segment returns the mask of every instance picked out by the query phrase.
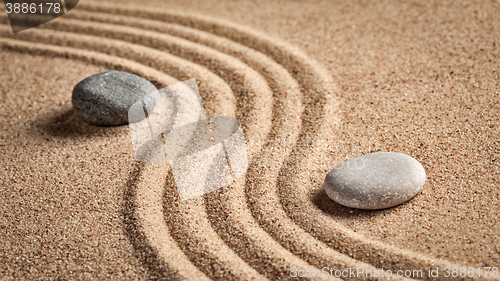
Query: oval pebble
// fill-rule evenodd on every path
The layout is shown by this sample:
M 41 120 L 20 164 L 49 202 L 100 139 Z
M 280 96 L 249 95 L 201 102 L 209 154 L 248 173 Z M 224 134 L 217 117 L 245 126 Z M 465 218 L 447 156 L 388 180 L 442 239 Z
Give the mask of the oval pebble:
M 94 125 L 107 126 L 128 124 L 128 111 L 133 104 L 142 98 L 157 91 L 156 87 L 146 79 L 130 73 L 119 71 L 105 71 L 86 78 L 77 84 L 74 89 L 72 95 L 72 104 L 77 114 L 86 122 Z M 152 99 L 144 99 L 148 111 L 151 112 L 155 106 L 156 100 Z
M 332 200 L 342 205 L 353 208 L 371 210 L 389 208 L 400 204 L 407 201 L 415 196 L 422 188 L 425 182 L 426 176 L 425 171 L 421 164 L 413 158 L 404 154 L 392 152 L 378 152 L 365 155 L 351 159 L 337 166 L 327 174 L 324 184 L 325 191 Z

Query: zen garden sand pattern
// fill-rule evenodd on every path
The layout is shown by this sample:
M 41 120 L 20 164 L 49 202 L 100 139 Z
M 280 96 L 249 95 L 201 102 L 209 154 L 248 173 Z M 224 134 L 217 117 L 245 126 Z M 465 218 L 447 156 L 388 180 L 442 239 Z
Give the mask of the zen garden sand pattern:
M 447 280 L 445 268 L 472 268 L 474 277 L 458 277 L 452 280 L 496 280 L 494 276 L 478 277 L 488 267 L 500 267 L 499 180 L 499 60 L 500 4 L 496 1 L 439 3 L 390 1 L 359 3 L 316 1 L 189 1 L 143 2 L 133 1 L 82 2 L 66 15 L 39 27 L 13 34 L 3 9 L 0 15 L 1 105 L 0 149 L 2 153 L 0 242 L 0 274 L 5 280 L 64 279 L 148 280 L 295 280 L 294 272 L 312 273 L 327 268 L 342 271 L 358 268 L 371 272 L 392 271 L 392 280 L 427 279 L 428 270 L 439 268 L 439 276 L 431 280 Z M 108 70 L 126 71 L 148 80 L 158 89 L 195 77 L 207 116 L 227 116 L 239 119 L 246 141 L 249 169 L 230 185 L 188 200 L 180 200 L 169 164 L 147 164 L 136 161 L 127 126 L 99 127 L 83 122 L 72 107 L 70 94 L 77 83 L 90 76 Z M 401 205 L 381 210 L 354 210 L 331 201 L 322 185 L 328 172 L 346 160 L 378 151 L 398 152 L 411 156 L 421 163 L 426 173 L 425 185 L 417 196 Z M 315 280 L 381 280 L 371 275 L 306 277 Z M 422 271 L 424 276 L 397 276 L 396 271 Z

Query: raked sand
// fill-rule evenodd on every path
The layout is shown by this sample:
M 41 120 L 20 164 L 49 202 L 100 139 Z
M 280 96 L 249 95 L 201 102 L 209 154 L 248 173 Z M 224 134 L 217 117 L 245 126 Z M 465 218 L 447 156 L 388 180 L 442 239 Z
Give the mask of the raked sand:
M 291 280 L 290 270 L 344 269 L 362 267 L 371 270 L 421 270 L 426 277 L 429 267 L 439 267 L 442 281 L 445 267 L 500 267 L 500 190 L 500 96 L 499 1 L 418 2 L 380 1 L 353 3 L 322 1 L 150 1 L 145 5 L 137 1 L 83 2 L 65 16 L 36 28 L 12 35 L 4 9 L 0 14 L 0 150 L 1 158 L 0 181 L 0 279 L 123 280 L 161 279 L 172 280 Z M 242 122 L 247 142 L 249 171 L 230 186 L 191 200 L 180 201 L 169 165 L 146 165 L 135 160 L 127 126 L 97 128 L 81 121 L 71 106 L 71 90 L 83 78 L 108 69 L 128 71 L 148 79 L 159 88 L 196 77 L 207 115 L 235 116 Z M 332 202 L 321 188 L 327 171 L 346 160 L 375 151 L 390 151 L 408 154 L 422 163 L 428 176 L 424 188 L 415 198 L 399 206 L 379 211 L 364 211 L 346 208 Z M 374 280 L 363 274 L 351 280 Z

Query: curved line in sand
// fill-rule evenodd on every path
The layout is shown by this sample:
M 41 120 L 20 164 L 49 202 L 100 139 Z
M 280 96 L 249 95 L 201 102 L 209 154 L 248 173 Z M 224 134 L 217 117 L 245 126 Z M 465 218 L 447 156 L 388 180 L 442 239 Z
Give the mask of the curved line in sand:
M 269 56 L 278 62 L 282 63 L 291 73 L 299 73 L 303 71 L 304 77 L 296 76 L 297 80 L 312 88 L 312 93 L 328 93 L 322 97 L 329 100 L 332 93 L 328 87 L 331 83 L 326 71 L 300 51 L 289 45 L 247 28 L 226 21 L 213 19 L 205 17 L 174 12 L 160 12 L 144 9 L 118 8 L 87 3 L 83 8 L 88 10 L 140 17 L 175 23 L 195 28 L 221 36 L 255 49 Z M 444 260 L 439 260 L 414 252 L 397 248 L 360 235 L 339 224 L 330 217 L 317 210 L 311 202 L 306 205 L 300 203 L 308 200 L 304 193 L 299 193 L 295 198 L 288 193 L 286 197 L 295 199 L 288 202 L 295 204 L 299 202 L 302 207 L 306 206 L 311 215 L 320 215 L 321 220 L 316 220 L 324 225 L 334 225 L 332 229 L 323 229 L 323 235 L 316 234 L 317 238 L 321 240 L 331 247 L 342 252 L 348 252 L 360 260 L 368 260 L 372 263 L 383 265 L 375 258 L 366 258 L 366 252 L 376 257 L 382 252 L 395 259 L 405 266 L 457 266 L 457 264 Z M 319 148 L 313 145 L 313 149 L 307 149 L 308 155 L 321 155 Z M 321 110 L 331 111 L 336 106 L 330 102 L 323 103 L 333 108 L 321 108 Z M 300 161 L 311 162 L 312 158 L 298 157 Z M 322 135 L 327 132 L 314 131 L 313 135 Z M 310 140 L 305 140 L 300 141 L 305 147 Z M 295 177 L 295 182 L 302 176 L 307 173 L 301 173 L 300 176 Z M 299 64 L 305 68 L 295 68 L 294 64 Z M 295 153 L 305 155 L 304 151 L 299 150 Z M 289 214 L 295 209 L 285 208 Z M 328 235 L 326 230 L 335 231 Z M 313 123 L 315 118 L 310 118 L 309 122 Z M 332 236 L 339 238 L 332 242 Z M 314 78 L 308 76 L 312 71 Z M 300 225 L 304 224 L 300 221 L 296 221 Z M 284 57 L 291 61 L 280 59 Z M 326 126 L 320 126 L 319 131 Z M 304 135 L 305 139 L 311 135 Z M 296 147 L 301 147 L 300 142 Z M 332 116 L 330 113 L 325 116 Z M 331 123 L 332 120 L 325 120 Z
M 87 38 L 83 37 L 77 39 L 73 36 L 66 34 L 56 34 L 52 32 L 44 33 L 45 37 L 41 36 L 40 32 L 32 31 L 31 34 L 26 34 L 28 33 L 22 34 L 25 36 L 18 36 L 18 39 L 25 39 L 37 41 L 50 41 L 51 43 L 60 44 L 71 42 L 71 45 L 76 45 L 80 47 L 84 47 L 89 48 L 92 44 L 96 44 L 100 47 L 104 49 L 105 51 L 111 49 L 109 48 L 117 47 L 116 44 L 109 44 L 107 41 L 108 45 L 103 48 L 103 44 L 97 40 L 91 40 L 91 37 L 87 36 Z M 126 46 L 121 47 L 129 52 L 131 49 Z M 145 50 L 139 48 L 139 52 Z M 86 46 L 85 43 L 89 43 Z M 66 39 L 66 41 L 63 40 Z
M 296 140 L 296 134 L 289 135 L 289 132 L 297 132 L 300 124 L 299 116 L 302 109 L 298 108 L 286 116 L 280 115 L 280 109 L 286 107 L 290 108 L 300 107 L 300 103 L 297 99 L 301 95 L 292 93 L 299 90 L 296 82 L 285 69 L 261 53 L 229 40 L 215 36 L 211 34 L 186 27 L 149 20 L 139 20 L 135 18 L 119 16 L 109 16 L 97 13 L 90 13 L 80 12 L 75 14 L 75 18 L 84 19 L 91 18 L 96 21 L 117 24 L 123 24 L 167 33 L 193 41 L 198 42 L 238 58 L 256 69 L 273 84 L 272 89 L 279 88 L 275 93 L 276 104 L 274 109 L 273 132 L 277 135 L 265 147 L 266 153 L 260 153 L 259 158 L 263 157 L 279 166 L 281 161 L 289 152 L 279 156 L 273 155 L 264 157 L 262 154 L 270 154 L 273 149 L 277 147 L 281 148 L 289 146 Z M 231 223 L 218 221 L 216 215 L 212 215 L 213 227 L 219 229 L 218 234 L 224 237 L 228 228 L 231 233 L 224 239 L 229 245 L 235 236 L 239 236 L 235 241 L 251 241 L 252 226 L 245 215 L 234 211 L 239 209 L 244 202 L 233 198 L 243 198 L 245 193 L 241 191 L 241 183 L 233 185 L 234 189 L 221 191 L 217 196 L 209 196 L 205 204 L 216 206 L 215 202 L 224 206 L 221 210 L 225 210 L 224 214 Z M 319 267 L 327 265 L 345 268 L 360 266 L 375 270 L 372 266 L 358 262 L 327 247 L 313 238 L 308 236 L 309 246 L 321 244 L 320 251 L 306 255 L 304 259 Z M 259 211 L 264 213 L 255 215 L 254 217 L 265 217 L 267 213 L 273 213 L 278 212 L 280 216 L 284 214 L 280 207 L 276 208 L 279 204 L 275 196 L 263 201 L 260 195 L 260 202 L 266 202 L 265 206 L 269 206 L 269 202 L 275 201 L 274 209 L 264 208 Z M 289 237 L 300 237 L 305 238 L 308 234 L 290 222 L 285 222 L 285 226 L 289 229 L 285 232 L 290 233 L 290 228 L 294 228 L 295 235 Z M 280 240 L 274 234 L 274 238 L 284 244 L 289 244 L 289 248 L 294 249 L 294 253 L 300 255 L 303 251 L 294 247 L 293 242 Z M 257 176 L 257 182 L 264 179 L 270 170 L 266 168 L 254 173 L 261 176 Z M 253 193 L 265 192 L 263 184 L 253 189 Z M 267 233 L 274 233 L 275 221 L 266 228 Z M 259 224 L 268 224 L 268 220 L 259 220 Z M 273 171 L 270 178 L 276 178 L 277 171 Z M 275 82 L 281 79 L 285 80 L 284 85 Z M 292 91 L 286 89 L 290 85 L 294 85 Z M 320 258 L 321 262 L 316 261 L 310 257 Z M 251 205 L 258 204 L 259 200 L 255 200 Z M 255 249 L 250 254 L 256 255 Z M 220 230 L 221 226 L 227 230 Z M 254 208 L 258 212 L 260 208 Z M 248 222 L 243 224 L 242 220 Z M 249 56 L 250 52 L 254 56 Z M 286 122 L 292 120 L 295 122 Z
M 78 60 L 92 64 L 104 66 L 120 70 L 127 71 L 146 78 L 158 87 L 164 87 L 179 81 L 168 75 L 157 70 L 129 60 L 96 52 L 66 47 L 54 46 L 46 44 L 36 43 L 30 43 L 8 38 L 0 38 L 0 45 L 2 49 L 17 52 L 43 56 L 52 56 Z
M 291 132 L 298 132 L 300 124 L 300 117 L 302 110 L 300 104 L 300 91 L 297 83 L 284 68 L 260 53 L 241 45 L 228 40 L 220 44 L 216 43 L 219 38 L 210 34 L 202 34 L 205 43 L 210 42 L 212 46 L 223 46 L 223 51 L 228 52 L 229 51 L 238 58 L 243 60 L 255 68 L 259 69 L 262 75 L 267 78 L 269 83 L 274 91 L 276 102 L 274 111 L 276 115 L 273 120 L 280 123 L 274 126 L 276 130 L 281 130 L 282 134 L 278 134 L 273 139 L 283 140 L 278 144 L 273 141 L 273 145 L 267 145 L 269 148 L 274 145 L 281 146 L 291 145 L 297 139 L 293 136 L 287 136 L 287 129 Z M 244 199 L 245 197 L 244 186 L 241 182 L 237 188 L 231 189 L 228 192 L 232 194 L 231 199 L 223 200 L 216 196 L 210 200 L 206 200 L 207 206 L 216 209 L 216 202 L 225 206 L 223 209 L 232 214 L 231 225 L 225 229 L 220 227 L 221 223 L 213 223 L 212 226 L 218 230 L 219 235 L 223 238 L 227 228 L 233 234 L 226 236 L 224 240 L 229 244 L 233 241 L 252 241 L 247 249 L 247 254 L 245 260 L 249 260 L 253 259 L 257 256 L 269 258 L 274 255 L 265 249 L 276 248 L 281 248 L 279 244 L 272 240 L 267 234 L 259 229 L 258 236 L 255 232 L 258 226 L 252 219 L 251 213 L 245 209 L 244 213 L 234 211 L 242 208 L 235 207 L 234 203 L 245 205 Z M 290 265 L 282 262 L 280 268 L 289 268 L 293 265 L 298 265 L 302 268 L 315 269 L 310 267 L 306 264 L 285 252 L 281 251 L 288 262 L 293 261 Z M 115 19 L 114 24 L 118 20 L 123 20 L 123 17 L 111 17 L 108 15 L 99 15 L 87 13 L 87 16 L 92 16 L 93 20 L 97 19 L 108 22 Z M 276 269 L 262 269 L 259 271 L 264 271 L 270 276 L 276 276 L 276 274 L 287 274 L 284 271 L 276 272 Z M 280 112 L 283 107 L 294 108 L 288 116 L 282 117 Z M 130 18 L 128 22 L 144 24 L 141 20 Z M 80 14 L 76 13 L 79 19 L 85 19 L 85 13 L 80 12 Z M 204 247 L 193 247 L 190 251 L 197 252 Z M 234 233 L 245 234 L 244 238 L 240 236 L 237 240 Z M 149 25 L 158 27 L 160 24 L 156 22 Z M 278 257 L 274 259 L 278 262 L 284 259 Z M 262 244 L 259 248 L 251 246 Z M 291 120 L 295 120 L 295 123 L 289 124 Z M 234 198 L 240 198 L 241 200 L 234 200 Z M 241 221 L 247 221 L 243 225 Z M 258 237 L 258 239 L 252 239 L 252 237 Z M 285 80 L 284 83 L 277 82 Z M 212 223 L 214 220 L 214 216 L 212 216 Z M 287 138 L 288 143 L 284 142 Z
M 324 122 L 335 122 L 333 111 L 335 107 L 328 84 L 329 76 L 314 62 L 309 60 L 304 54 L 292 47 L 280 42 L 276 43 L 272 39 L 242 27 L 225 22 L 206 19 L 195 16 L 185 16 L 174 14 L 167 14 L 173 19 L 179 23 L 211 31 L 216 34 L 223 36 L 252 47 L 270 56 L 285 66 L 296 78 L 303 87 L 309 89 L 306 93 L 306 98 L 311 99 L 319 96 L 321 101 L 315 101 L 318 107 L 308 106 L 304 123 L 304 129 L 292 155 L 287 161 L 297 167 L 300 162 L 309 162 L 319 160 L 308 157 L 303 157 L 304 153 L 308 155 L 321 155 L 321 151 L 316 143 L 323 140 L 326 127 Z M 349 252 L 358 247 L 375 255 L 380 252 L 387 252 L 398 255 L 401 259 L 399 264 L 422 265 L 418 260 L 425 260 L 423 264 L 428 264 L 435 261 L 416 253 L 406 251 L 365 238 L 338 224 L 320 211 L 310 202 L 302 203 L 309 197 L 303 192 L 285 196 L 284 192 L 295 191 L 302 186 L 308 186 L 305 181 L 300 184 L 300 178 L 308 175 L 306 170 L 290 180 L 284 179 L 285 184 L 278 188 L 285 210 L 291 218 L 295 218 L 296 222 L 329 246 L 342 252 Z M 290 226 L 294 232 L 308 236 L 305 242 L 298 239 L 281 239 L 281 243 L 293 252 L 300 252 L 302 245 L 310 246 L 312 242 L 319 242 L 287 218 L 282 220 L 283 207 L 279 203 L 279 197 L 275 194 L 271 194 L 268 198 L 273 206 L 269 208 L 268 203 L 257 207 L 250 207 L 261 226 L 272 235 L 273 231 L 273 223 L 276 223 L 276 219 L 285 226 L 281 231 L 290 231 Z M 302 221 L 294 217 L 293 212 L 296 204 L 303 212 L 305 207 L 310 216 L 318 216 L 317 222 L 324 224 L 335 224 L 334 233 L 338 238 L 332 242 L 332 233 L 321 233 L 322 229 L 314 231 L 303 226 Z M 248 189 L 246 194 L 250 196 L 250 205 L 263 202 L 262 197 L 257 195 L 265 185 L 257 185 Z M 207 46 L 217 49 L 206 36 L 193 38 L 199 34 L 191 33 L 185 37 L 193 41 L 204 42 Z M 326 247 L 321 246 L 320 254 L 330 253 L 329 257 L 345 258 L 345 256 L 337 253 Z M 272 150 L 277 144 L 264 146 L 265 154 L 273 155 Z M 267 177 L 275 180 L 270 185 L 275 185 L 277 176 L 276 167 Z M 231 51 L 233 56 L 241 57 L 242 51 L 225 48 L 227 53 Z M 164 16 L 166 13 L 146 12 L 147 16 L 153 14 Z M 338 241 L 341 237 L 356 245 Z M 183 32 L 181 27 L 174 27 L 170 30 Z M 310 114 L 316 109 L 324 114 Z M 357 258 L 364 260 L 363 255 L 353 254 Z M 287 56 L 292 60 L 284 61 L 279 59 Z M 313 124 L 320 118 L 320 127 Z M 273 125 L 273 129 L 279 129 L 279 125 Z M 307 255 L 299 255 L 302 257 L 308 260 Z M 319 134 L 320 138 L 310 138 Z M 273 212 L 278 212 L 280 216 L 276 216 Z M 309 148 L 310 142 L 315 143 Z M 123 14 L 123 9 L 117 9 Z M 280 119 L 275 115 L 275 121 Z M 283 133 L 275 135 L 282 137 Z M 308 259 L 314 261 L 317 257 Z M 277 161 L 275 165 L 277 165 L 282 161 Z M 374 258 L 368 260 L 373 263 Z M 133 10 L 135 16 L 137 10 Z M 360 264 L 353 260 L 354 264 Z M 264 169 L 264 173 L 269 172 Z
M 211 229 L 210 224 L 207 219 L 202 219 L 205 212 L 201 199 L 178 202 L 169 206 L 173 213 L 179 213 L 174 210 L 183 209 L 189 209 L 189 214 L 184 215 L 188 227 L 182 228 L 180 224 L 170 223 L 174 218 L 165 223 L 170 226 L 169 230 L 171 234 L 180 232 L 179 236 L 184 236 L 191 237 L 191 243 L 195 240 L 199 241 L 191 251 L 186 251 L 185 246 L 183 250 L 191 256 L 191 260 L 196 264 L 196 258 L 203 253 L 215 253 L 212 257 L 215 264 L 225 265 L 231 276 L 240 279 L 263 279 L 255 270 L 246 264 L 230 249 L 219 239 L 215 233 L 211 233 Z M 55 32 L 47 30 L 30 30 L 25 33 L 15 36 L 19 39 L 34 41 L 41 41 L 48 43 L 90 49 L 97 47 L 102 51 L 119 55 L 127 54 L 131 58 L 149 63 L 159 58 L 159 63 L 169 63 L 168 59 L 176 58 L 156 50 L 115 40 L 104 40 L 101 38 L 93 36 L 79 35 L 63 32 Z M 144 189 L 140 183 L 137 187 L 140 191 L 137 192 L 137 199 L 139 208 L 152 208 L 146 204 L 148 200 L 141 200 L 143 193 L 152 193 L 152 198 L 158 200 L 162 199 L 156 195 L 154 190 Z M 199 227 L 210 231 L 193 235 L 189 233 L 197 223 Z M 176 198 L 176 192 L 166 192 L 164 200 Z M 151 228 L 144 228 L 149 230 L 145 231 L 148 241 L 154 236 L 150 233 Z M 148 218 L 139 212 L 138 216 L 141 222 Z M 9 36 L 9 32 L 2 32 L 0 28 L 0 34 Z M 176 187 L 174 183 L 169 184 L 174 188 L 165 190 L 172 190 Z M 159 214 L 157 210 L 150 210 L 151 213 Z M 121 49 L 119 53 L 113 52 L 117 48 Z M 222 107 L 225 105 L 219 103 L 217 107 Z M 161 60 L 162 56 L 166 56 L 166 60 Z M 232 116 L 235 112 L 227 112 Z M 180 63 L 188 64 L 187 60 Z M 203 241 L 210 241 L 210 243 L 203 243 Z M 163 186 L 159 188 L 163 191 Z
M 27 34 L 27 36 L 23 37 L 24 39 L 29 38 L 29 40 L 47 40 L 52 43 L 61 44 L 68 44 L 75 45 L 79 47 L 83 47 L 90 48 L 93 46 L 98 45 L 102 48 L 104 43 L 100 42 L 94 38 L 88 36 L 79 38 L 63 33 L 59 35 L 53 32 L 49 32 L 45 35 L 46 39 L 41 35 L 37 37 L 32 34 Z M 283 253 L 274 259 L 278 261 L 281 260 L 289 260 L 294 258 L 289 255 L 287 255 L 284 249 L 280 251 L 276 249 L 281 246 L 271 239 L 267 239 L 270 243 L 259 248 L 266 249 L 274 246 L 275 251 Z M 197 252 L 201 253 L 206 252 L 215 252 L 214 247 L 211 249 L 206 249 L 203 244 L 197 243 L 197 247 L 192 247 L 192 250 L 188 252 Z M 314 268 L 310 268 L 308 265 L 297 259 L 296 259 L 294 263 L 286 265 L 286 269 L 294 265 L 298 265 L 302 268 L 308 268 L 314 271 Z M 219 255 L 219 257 L 229 257 L 221 264 L 227 264 L 234 263 L 234 260 L 239 260 L 235 257 L 227 254 L 223 255 Z M 111 42 L 107 42 L 108 46 L 104 46 L 104 51 L 112 49 L 117 46 Z M 186 206 L 191 206 L 191 211 L 193 211 L 193 206 L 198 206 L 201 204 L 193 204 L 193 202 L 186 202 Z M 196 212 L 190 212 L 198 215 L 206 213 L 201 209 Z M 139 46 L 134 46 L 138 52 L 144 52 L 145 50 L 138 47 Z M 261 232 L 258 238 L 262 239 L 262 235 L 267 237 L 267 233 Z M 201 236 L 198 240 L 206 241 L 208 237 L 203 237 L 202 235 L 198 235 Z M 265 252 L 264 256 L 271 257 L 273 253 Z M 213 235 L 208 236 L 212 241 L 213 244 L 215 239 Z M 187 229 L 183 231 L 191 230 L 193 226 L 192 225 Z M 223 245 L 217 245 L 217 248 L 223 248 Z M 233 268 L 243 268 L 240 264 L 238 267 L 230 267 Z M 125 48 L 125 50 L 131 51 L 131 48 Z M 174 229 L 176 228 L 174 225 L 170 227 Z M 194 221 L 194 217 L 193 219 L 187 221 Z M 239 276 L 247 278 L 248 276 Z M 187 235 L 190 233 L 182 233 Z M 258 228 L 258 225 L 253 226 Z M 33 31 L 32 33 L 38 33 Z M 84 43 L 87 41 L 86 45 Z M 284 265 L 282 263 L 282 268 Z M 62 37 L 58 39 L 58 37 Z M 286 95 L 286 91 L 284 94 Z M 199 216 L 197 219 L 199 220 Z M 241 196 L 243 198 L 245 197 Z
M 128 43 L 121 41 L 93 36 L 58 31 L 37 29 L 29 29 L 13 36 L 8 27 L 0 25 L 0 37 L 13 38 L 20 40 L 80 49 L 91 50 L 98 48 L 100 53 L 122 58 L 127 57 L 128 60 L 132 60 L 164 73 L 168 73 L 175 77 L 178 81 L 190 79 L 196 77 L 201 91 L 217 103 L 217 108 L 209 108 L 209 111 L 219 115 L 234 116 L 236 107 L 234 94 L 228 84 L 219 77 L 204 67 L 173 55 L 140 45 Z
M 136 190 L 134 199 L 136 206 L 135 211 L 135 215 L 148 244 L 152 247 L 156 255 L 164 266 L 164 270 L 168 272 L 170 276 L 180 280 L 211 280 L 196 266 L 192 263 L 171 235 L 163 214 L 163 197 L 165 177 L 164 171 L 168 169 L 165 165 L 144 165 L 141 170 L 140 176 L 135 183 Z
M 155 202 L 161 202 L 163 188 L 155 189 L 155 187 L 162 187 L 161 183 L 153 182 L 158 178 L 157 174 L 161 173 L 166 167 L 152 165 L 141 168 L 141 174 L 137 180 L 136 184 L 135 201 L 138 206 L 135 211 L 141 234 L 145 236 L 154 252 L 160 257 L 164 264 L 169 265 L 162 268 L 165 272 L 163 276 L 175 278 L 181 280 L 211 280 L 192 264 L 181 249 L 177 245 L 170 235 L 162 214 L 161 204 L 151 204 Z M 60 57 L 83 61 L 89 63 L 108 67 L 119 70 L 127 71 L 145 77 L 154 82 L 160 87 L 163 87 L 178 82 L 175 78 L 135 62 L 121 58 L 89 51 L 37 43 L 31 43 L 5 38 L 0 38 L 0 49 L 36 55 Z M 157 235 L 151 235 L 152 232 Z
M 207 47 L 187 40 L 161 33 L 135 28 L 70 19 L 63 19 L 44 24 L 42 28 L 48 28 L 63 31 L 87 34 L 98 34 L 102 37 L 114 39 L 145 46 L 188 60 L 205 67 L 223 79 L 232 89 L 237 99 L 237 103 L 253 104 L 258 110 L 254 110 L 247 116 L 236 116 L 247 125 L 243 127 L 246 132 L 254 137 L 246 147 L 251 151 L 257 151 L 268 133 L 270 126 L 272 98 L 272 92 L 265 80 L 259 73 L 237 59 Z
M 279 108 L 286 107 L 300 106 L 299 101 L 287 100 L 286 88 L 296 84 L 295 80 L 291 77 L 285 69 L 258 52 L 229 40 L 212 35 L 212 34 L 172 24 L 167 24 L 149 20 L 140 20 L 136 18 L 112 16 L 95 13 L 78 12 L 74 14 L 76 18 L 81 19 L 91 18 L 97 21 L 118 24 L 126 23 L 130 26 L 145 28 L 168 33 L 198 42 L 232 55 L 240 59 L 260 71 L 262 75 L 272 82 L 280 80 L 272 76 L 279 76 L 286 81 L 284 85 L 273 83 L 278 89 L 275 93 L 275 98 L 279 104 L 273 112 L 280 112 Z M 369 265 L 357 262 L 328 248 L 324 245 L 320 245 L 322 250 L 310 255 L 306 255 L 304 259 L 320 267 L 326 265 L 348 268 L 352 266 L 360 266 L 375 269 Z M 232 240 L 241 241 L 247 241 L 252 240 L 249 230 L 253 228 L 244 214 L 229 211 L 232 228 L 224 225 L 232 234 L 225 235 L 224 229 L 220 230 L 222 222 L 213 223 L 213 228 L 219 228 L 218 234 L 222 237 L 227 236 L 224 240 L 230 244 Z M 293 143 L 297 136 L 287 136 L 287 132 L 298 132 L 299 114 L 293 114 L 302 110 L 298 109 L 287 116 L 275 116 L 273 120 L 281 124 L 273 126 L 278 130 L 282 131 L 275 139 L 282 140 L 268 145 L 268 149 L 275 147 L 286 147 Z M 226 196 L 220 195 L 206 200 L 206 204 L 210 206 L 215 202 L 225 206 L 224 210 L 238 210 L 237 204 L 243 204 L 233 198 L 243 198 L 245 193 L 233 188 Z M 290 237 L 304 237 L 309 235 L 295 226 L 296 235 Z M 266 256 L 254 248 L 247 256 L 247 261 L 251 255 Z M 309 245 L 317 245 L 318 241 L 309 236 Z M 274 161 L 276 165 L 280 165 L 276 158 L 284 159 L 281 157 L 268 157 L 266 158 Z M 292 246 L 293 252 L 299 255 L 304 251 Z M 281 241 L 274 235 L 274 239 L 286 244 L 294 244 L 289 241 Z M 310 256 L 321 257 L 320 262 L 313 260 Z M 296 118 L 296 125 L 285 122 Z M 266 169 L 260 171 L 263 175 L 268 174 L 270 170 Z M 270 225 L 266 230 L 270 233 L 275 233 Z M 274 210 L 265 209 L 268 213 L 272 213 L 279 209 L 275 208 Z M 274 178 L 278 172 L 274 171 L 271 177 Z M 249 53 L 253 53 L 254 58 L 250 59 Z M 289 137 L 289 143 L 282 141 Z M 285 101 L 281 102 L 280 92 Z M 267 202 L 273 202 L 269 197 Z M 279 202 L 274 200 L 277 207 Z M 212 221 L 217 220 L 213 215 Z M 294 90 L 298 91 L 298 84 Z M 243 225 L 241 221 L 248 221 Z M 271 68 L 275 71 L 266 71 Z M 260 214 L 253 217 L 262 217 Z M 287 226 L 292 225 L 286 221 Z M 222 196 L 225 200 L 219 200 Z M 262 224 L 262 219 L 258 222 Z M 246 234 L 243 238 L 241 234 Z M 238 239 L 233 239 L 238 235 Z M 248 243 L 251 245 L 256 243 Z

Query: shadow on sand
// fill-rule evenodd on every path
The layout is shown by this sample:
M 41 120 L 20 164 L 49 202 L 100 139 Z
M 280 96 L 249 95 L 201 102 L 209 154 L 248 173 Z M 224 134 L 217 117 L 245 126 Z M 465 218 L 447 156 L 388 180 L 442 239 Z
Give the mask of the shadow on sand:
M 75 137 L 82 138 L 93 138 L 101 136 L 107 136 L 118 133 L 118 131 L 123 129 L 124 126 L 97 126 L 86 123 L 81 119 L 72 107 L 70 108 L 62 109 L 58 111 L 53 111 L 49 114 L 45 114 L 41 117 L 37 118 L 34 124 L 38 131 L 41 131 L 43 136 L 67 138 Z
M 365 210 L 357 209 L 346 207 L 337 203 L 330 199 L 323 188 L 321 190 L 317 190 L 311 194 L 311 202 L 319 209 L 324 213 L 329 215 L 332 217 L 337 217 L 355 219 L 353 218 L 361 216 L 364 217 L 371 217 L 376 216 L 388 211 L 390 212 L 392 208 L 380 210 Z

